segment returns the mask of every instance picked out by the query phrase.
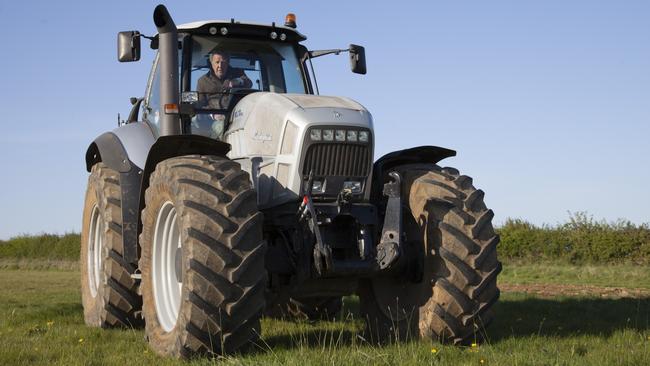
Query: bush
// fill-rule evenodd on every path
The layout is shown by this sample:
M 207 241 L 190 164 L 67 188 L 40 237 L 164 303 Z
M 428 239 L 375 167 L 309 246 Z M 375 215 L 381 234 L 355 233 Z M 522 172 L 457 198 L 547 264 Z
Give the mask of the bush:
M 78 260 L 80 255 L 80 234 L 71 233 L 63 235 L 46 234 L 35 236 L 24 235 L 12 238 L 9 241 L 0 241 L 0 258 L 10 258 L 25 259 L 29 258 L 40 259 L 63 260 Z
M 533 260 L 546 259 L 555 260 L 559 259 L 574 263 L 598 263 L 631 262 L 646 264 L 650 263 L 650 228 L 647 224 L 637 225 L 625 220 L 619 220 L 615 222 L 597 221 L 582 211 L 571 215 L 568 222 L 554 226 L 546 225 L 539 227 L 520 219 L 508 219 L 502 227 L 496 228 L 501 237 L 501 243 L 499 247 L 499 256 L 503 259 L 514 259 Z
M 650 228 L 648 224 L 636 225 L 623 219 L 613 222 L 597 221 L 582 211 L 570 215 L 568 222 L 552 226 L 546 225 L 538 226 L 521 219 L 508 219 L 503 226 L 496 228 L 502 239 L 498 249 L 500 259 L 504 261 L 519 260 L 527 262 L 543 260 L 562 261 L 579 264 L 586 263 L 603 263 L 632 262 L 642 264 L 650 264 Z M 80 235 L 73 233 L 62 235 L 45 234 L 37 236 L 19 236 L 6 241 L 0 241 L 0 258 L 19 259 L 37 259 L 78 261 L 80 246 Z

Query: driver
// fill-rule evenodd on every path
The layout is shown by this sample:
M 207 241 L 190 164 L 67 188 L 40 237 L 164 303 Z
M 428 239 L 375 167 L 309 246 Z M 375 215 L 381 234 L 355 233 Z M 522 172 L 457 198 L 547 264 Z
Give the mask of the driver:
M 209 71 L 198 80 L 197 87 L 197 91 L 199 94 L 199 105 L 204 108 L 215 109 L 223 109 L 228 107 L 229 96 L 224 96 L 224 92 L 232 88 L 250 88 L 253 82 L 247 77 L 242 69 L 229 67 L 230 55 L 223 51 L 215 51 L 210 54 L 209 59 L 211 67 Z

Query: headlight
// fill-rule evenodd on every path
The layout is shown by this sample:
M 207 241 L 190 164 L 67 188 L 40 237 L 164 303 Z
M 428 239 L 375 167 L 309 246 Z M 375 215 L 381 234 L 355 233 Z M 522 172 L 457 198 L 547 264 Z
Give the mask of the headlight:
M 369 140 L 369 132 L 367 131 L 360 131 L 359 134 L 359 141 L 362 142 L 368 142 Z
M 322 181 L 313 181 L 312 186 L 312 193 L 323 193 L 324 191 L 324 186 Z
M 323 140 L 328 141 L 333 141 L 334 137 L 334 130 L 323 130 Z
M 310 137 L 312 141 L 320 141 L 321 139 L 321 130 L 319 129 L 312 129 L 310 132 Z
M 361 182 L 357 181 L 345 181 L 343 185 L 343 189 L 348 189 L 353 193 L 360 193 L 361 191 Z
M 353 130 L 348 130 L 347 133 L 347 140 L 349 141 L 356 142 L 357 140 L 357 131 Z
M 346 131 L 344 130 L 336 130 L 335 135 L 336 141 L 345 141 Z

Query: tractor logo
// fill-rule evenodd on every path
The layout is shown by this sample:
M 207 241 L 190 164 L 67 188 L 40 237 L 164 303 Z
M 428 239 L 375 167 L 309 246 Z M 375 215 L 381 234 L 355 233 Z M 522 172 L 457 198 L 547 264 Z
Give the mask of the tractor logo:
M 258 132 L 260 131 L 255 131 L 253 138 L 253 139 L 261 141 L 272 141 L 272 135 L 268 133 Z
M 333 111 L 334 118 L 339 119 L 342 117 L 341 113 L 337 111 Z

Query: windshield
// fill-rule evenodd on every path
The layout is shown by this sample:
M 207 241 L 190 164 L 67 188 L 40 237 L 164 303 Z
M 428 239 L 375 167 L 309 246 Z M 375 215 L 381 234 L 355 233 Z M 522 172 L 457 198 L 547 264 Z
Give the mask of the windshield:
M 250 89 L 280 93 L 305 93 L 305 86 L 303 82 L 302 74 L 296 54 L 292 45 L 280 43 L 245 40 L 237 40 L 198 36 L 193 36 L 190 90 L 199 92 L 201 99 L 213 99 L 212 94 L 221 94 L 229 89 Z M 215 67 L 220 60 L 224 65 L 220 75 L 215 74 Z M 216 103 L 208 104 L 203 107 L 217 107 Z
M 195 105 L 196 115 L 192 122 L 192 133 L 218 138 L 222 136 L 230 112 L 238 101 L 246 95 L 256 91 L 265 91 L 279 93 L 296 93 L 305 94 L 305 86 L 298 58 L 293 45 L 284 43 L 200 36 L 192 36 L 189 89 L 198 93 L 198 101 Z

